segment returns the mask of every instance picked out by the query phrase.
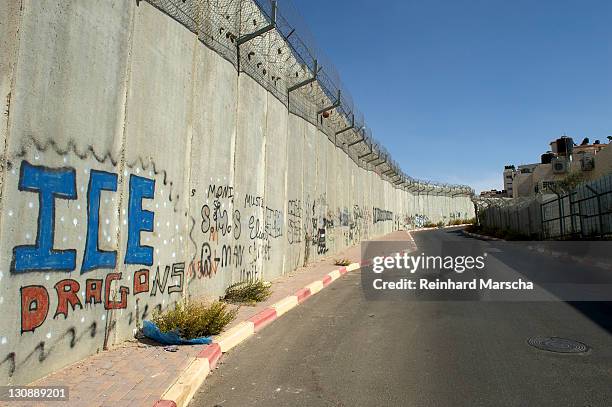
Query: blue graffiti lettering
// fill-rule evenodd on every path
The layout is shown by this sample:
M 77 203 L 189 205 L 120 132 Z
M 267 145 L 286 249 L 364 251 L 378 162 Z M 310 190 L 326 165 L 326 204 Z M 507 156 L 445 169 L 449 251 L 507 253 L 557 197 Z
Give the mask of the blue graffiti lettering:
M 53 250 L 55 223 L 55 198 L 66 199 L 77 199 L 75 169 L 67 168 L 50 169 L 42 166 L 35 166 L 23 160 L 20 169 L 19 190 L 38 193 L 39 205 L 36 245 L 23 245 L 14 247 L 11 268 L 11 272 L 18 273 L 24 272 L 52 270 L 61 271 L 73 271 L 76 266 L 76 250 L 72 249 L 66 250 Z
M 153 212 L 142 209 L 142 199 L 146 198 L 151 200 L 154 196 L 155 184 L 155 180 L 141 177 L 132 174 L 130 177 L 129 188 L 130 191 L 128 209 L 128 234 L 127 247 L 125 257 L 125 264 L 140 264 L 149 266 L 153 264 L 153 247 L 141 245 L 140 240 L 140 231 L 153 232 L 154 216 Z
M 116 264 L 116 251 L 103 251 L 99 249 L 99 216 L 101 191 L 117 191 L 117 175 L 112 173 L 95 170 L 91 170 L 88 191 L 87 214 L 88 219 L 86 243 L 81 272 L 81 274 L 92 270 L 106 268 L 113 269 Z

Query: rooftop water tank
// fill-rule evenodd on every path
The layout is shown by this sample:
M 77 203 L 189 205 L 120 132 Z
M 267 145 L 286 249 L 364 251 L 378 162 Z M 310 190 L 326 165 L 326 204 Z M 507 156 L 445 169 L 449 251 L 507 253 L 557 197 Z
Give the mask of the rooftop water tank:
M 573 150 L 573 140 L 571 137 L 563 136 L 562 137 L 558 139 L 554 142 L 556 146 L 556 150 L 557 155 L 562 156 L 569 156 L 572 154 Z
M 550 164 L 555 156 L 555 154 L 549 151 L 541 155 L 541 163 L 544 164 Z

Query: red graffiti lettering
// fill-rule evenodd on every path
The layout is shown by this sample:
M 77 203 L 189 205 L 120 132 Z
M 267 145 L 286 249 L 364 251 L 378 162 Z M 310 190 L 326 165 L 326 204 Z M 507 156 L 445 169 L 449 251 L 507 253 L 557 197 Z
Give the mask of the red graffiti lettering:
M 149 291 L 149 269 L 142 269 L 134 272 L 133 291 L 133 295 Z
M 119 280 L 122 278 L 122 273 L 109 273 L 105 279 L 105 309 L 125 309 L 127 306 L 127 297 L 129 293 L 129 288 L 125 286 L 120 286 L 119 289 L 120 297 L 120 301 L 111 301 L 111 287 L 112 281 Z
M 102 302 L 102 279 L 87 279 L 86 282 L 85 299 L 85 303 L 97 304 Z
M 20 289 L 21 293 L 21 333 L 26 332 L 33 331 L 38 327 L 43 324 L 47 317 L 49 306 L 49 296 L 45 287 L 37 285 L 32 285 L 23 287 Z
M 82 305 L 79 299 L 78 294 L 80 287 L 79 283 L 77 281 L 70 279 L 65 279 L 56 283 L 55 287 L 57 294 L 58 302 L 54 318 L 61 314 L 67 319 L 68 313 L 68 303 L 71 307 L 74 312 L 77 305 L 82 309 Z

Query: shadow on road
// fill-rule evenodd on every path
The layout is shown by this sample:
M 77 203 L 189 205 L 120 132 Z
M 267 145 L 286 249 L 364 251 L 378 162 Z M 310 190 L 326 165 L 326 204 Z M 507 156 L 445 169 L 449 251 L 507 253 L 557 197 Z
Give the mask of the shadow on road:
M 545 242 L 487 242 L 463 235 L 462 228 L 447 230 L 438 230 L 431 233 L 415 234 L 415 241 L 424 247 L 431 247 L 441 241 L 479 241 L 489 250 L 493 249 L 496 259 L 526 278 L 541 286 L 550 293 L 557 297 L 559 302 L 564 302 L 572 307 L 610 334 L 612 334 L 612 271 L 593 265 L 558 257 L 535 251 L 528 246 L 541 244 L 545 246 L 549 244 L 557 250 L 564 250 L 575 251 L 584 257 L 595 256 L 600 259 L 606 250 L 604 242 L 593 243 L 589 242 Z

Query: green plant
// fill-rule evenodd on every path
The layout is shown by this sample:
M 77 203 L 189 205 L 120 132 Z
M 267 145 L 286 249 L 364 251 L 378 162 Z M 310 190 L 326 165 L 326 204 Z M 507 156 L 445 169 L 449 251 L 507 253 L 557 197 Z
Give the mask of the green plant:
M 199 302 L 181 302 L 177 303 L 174 309 L 167 309 L 165 312 L 155 311 L 153 315 L 152 320 L 159 328 L 161 332 L 178 331 L 180 336 L 185 339 L 191 339 L 204 336 L 217 335 L 236 317 L 237 309 L 231 308 L 228 304 L 219 301 L 215 301 L 211 303 Z
M 476 222 L 475 218 L 470 218 L 464 219 L 458 218 L 460 219 L 456 219 L 449 221 L 448 225 L 450 226 L 457 225 L 466 225 L 464 224 L 472 225 Z
M 334 264 L 338 266 L 347 266 L 351 264 L 351 261 L 348 259 L 344 258 L 342 259 L 336 259 L 334 260 Z
M 569 173 L 557 184 L 560 190 L 567 193 L 572 191 L 574 189 L 580 184 L 585 181 L 585 177 L 583 173 L 579 171 L 573 171 Z
M 223 300 L 232 303 L 243 304 L 247 304 L 251 305 L 257 302 L 265 301 L 272 293 L 269 283 L 258 280 L 254 280 L 250 281 L 244 281 L 232 284 L 226 290 Z

